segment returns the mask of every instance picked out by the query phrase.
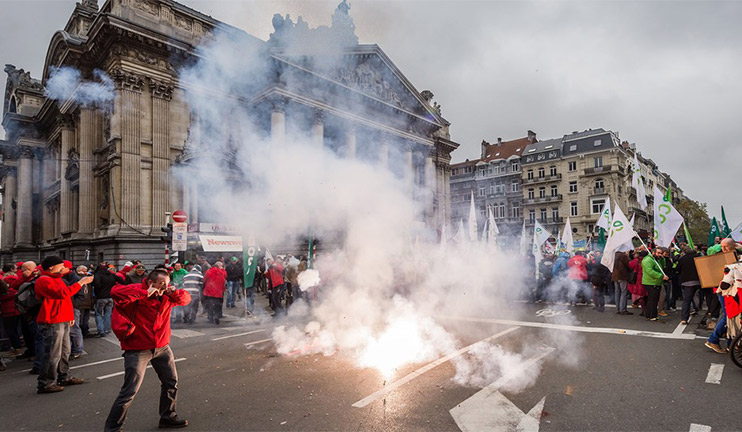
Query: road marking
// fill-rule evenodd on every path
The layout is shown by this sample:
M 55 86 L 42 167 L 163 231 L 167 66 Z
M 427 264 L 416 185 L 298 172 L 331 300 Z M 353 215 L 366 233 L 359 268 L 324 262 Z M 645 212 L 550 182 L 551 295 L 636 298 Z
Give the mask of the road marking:
M 474 322 L 480 322 L 496 324 L 540 328 L 588 333 L 595 333 L 649 337 L 654 338 L 669 339 L 688 340 L 695 339 L 696 336 L 692 334 L 680 334 L 676 335 L 671 333 L 644 331 L 640 331 L 627 329 L 596 327 L 588 327 L 568 325 L 549 323 L 511 320 L 497 319 L 475 318 L 444 316 L 438 316 L 441 318 L 455 320 Z
M 269 342 L 273 340 L 272 338 L 267 338 L 269 339 L 264 339 L 248 343 L 244 344 L 245 347 L 250 347 L 254 345 L 263 344 L 261 343 Z
M 102 339 L 117 346 L 120 346 L 119 340 L 117 339 L 113 333 L 111 333 L 107 335 L 104 337 L 100 339 Z
M 360 400 L 352 405 L 353 407 L 362 408 L 412 380 L 434 368 L 448 361 L 469 351 L 473 347 L 478 344 L 491 341 L 518 329 L 520 327 L 512 327 L 475 343 L 461 349 L 437 360 L 432 362 L 425 366 L 387 385 L 382 389 Z
M 690 426 L 689 432 L 710 432 L 712 428 L 709 426 L 697 424 L 692 423 Z
M 711 363 L 706 379 L 705 383 L 716 384 L 720 384 L 724 368 L 724 364 L 716 363 Z
M 118 357 L 114 358 L 100 361 L 82 364 L 70 367 L 69 369 L 72 370 L 86 367 L 93 366 L 110 362 L 123 359 L 123 357 Z M 19 373 L 27 373 L 32 370 L 29 368 L 30 369 L 25 369 L 18 372 Z
M 498 390 L 513 379 L 513 375 L 508 375 L 500 378 L 453 408 L 449 412 L 462 432 L 472 432 L 486 430 L 517 430 L 538 431 L 540 427 L 540 422 L 546 397 L 543 398 L 526 414 Z M 531 369 L 543 358 L 555 351 L 553 347 L 546 347 L 541 353 L 529 359 L 521 365 L 522 370 Z
M 683 334 L 688 324 L 682 324 L 682 322 L 678 324 L 678 325 L 675 329 L 672 334 L 676 336 L 679 335 Z
M 118 376 L 123 375 L 124 375 L 125 371 L 120 371 L 118 372 L 106 375 L 95 377 L 99 381 Z M 174 360 L 175 363 L 186 360 L 186 358 L 178 358 Z M 151 364 L 146 367 L 146 369 L 148 369 L 153 368 Z
M 212 341 L 217 341 L 235 337 L 243 336 L 252 334 L 264 331 L 264 329 L 257 329 L 259 330 L 254 330 L 249 332 L 241 333 L 213 338 Z
M 201 336 L 205 334 L 197 331 L 186 329 L 175 329 L 177 330 L 172 330 L 171 334 L 176 337 L 179 338 L 187 338 Z

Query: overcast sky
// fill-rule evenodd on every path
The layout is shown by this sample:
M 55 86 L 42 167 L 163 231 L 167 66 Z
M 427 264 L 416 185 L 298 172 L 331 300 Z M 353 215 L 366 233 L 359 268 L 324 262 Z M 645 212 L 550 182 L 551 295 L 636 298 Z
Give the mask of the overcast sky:
M 618 132 L 621 139 L 636 143 L 642 154 L 658 163 L 691 198 L 708 203 L 711 214 L 718 216 L 723 203 L 732 227 L 742 220 L 742 195 L 738 191 L 742 146 L 736 142 L 742 98 L 742 2 L 690 1 L 490 1 L 352 0 L 351 11 L 361 43 L 377 43 L 419 90 L 430 89 L 451 124 L 452 139 L 462 145 L 453 155 L 455 162 L 479 157 L 480 140 L 513 139 L 525 136 L 528 129 L 535 131 L 540 139 L 555 138 L 574 131 L 600 127 Z M 0 29 L 0 64 L 11 63 L 39 78 L 51 35 L 65 25 L 76 1 L 0 0 Z M 271 19 L 274 13 L 301 15 L 312 27 L 328 24 L 338 1 L 292 0 L 255 1 L 183 0 L 184 4 L 265 40 L 272 30 Z

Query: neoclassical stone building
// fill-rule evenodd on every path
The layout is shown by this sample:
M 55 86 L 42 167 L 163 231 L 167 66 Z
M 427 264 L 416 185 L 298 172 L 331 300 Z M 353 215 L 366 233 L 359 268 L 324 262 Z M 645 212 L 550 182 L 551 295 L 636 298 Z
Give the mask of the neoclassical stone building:
M 367 158 L 410 181 L 413 199 L 425 200 L 424 222 L 434 230 L 450 218 L 449 199 L 450 155 L 459 145 L 449 139 L 448 124 L 429 91 L 418 92 L 377 45 L 358 45 L 345 0 L 333 14 L 333 26 L 310 30 L 301 20 L 295 24 L 288 18 L 274 17 L 275 34 L 266 42 L 171 0 L 108 0 L 100 6 L 96 0 L 78 2 L 64 29 L 57 32 L 50 42 L 41 79 L 34 79 L 24 70 L 8 64 L 2 123 L 7 139 L 0 142 L 2 197 L 2 263 L 35 258 L 54 253 L 77 262 L 107 260 L 118 264 L 134 256 L 150 263 L 162 261 L 164 244 L 159 240 L 166 212 L 183 208 L 189 215 L 189 223 L 217 222 L 199 199 L 200 184 L 177 182 L 172 169 L 191 163 L 208 149 L 209 143 L 200 142 L 200 121 L 185 102 L 188 92 L 197 91 L 178 79 L 181 68 L 198 61 L 198 44 L 214 40 L 217 29 L 262 46 L 272 71 L 260 81 L 265 85 L 249 100 L 240 100 L 256 116 L 252 120 L 265 136 L 280 142 L 289 130 L 305 132 L 319 148 L 328 148 L 349 157 Z M 96 70 L 102 71 L 113 80 L 113 101 L 104 105 L 81 104 L 74 99 L 55 100 L 46 96 L 45 88 L 54 67 L 68 66 L 80 71 L 84 82 L 97 82 Z M 286 43 L 310 37 L 328 37 L 342 45 L 342 62 L 332 69 L 312 70 L 308 55 L 286 50 Z M 296 76 L 303 85 L 287 87 L 284 81 Z M 201 83 L 200 92 L 208 93 L 208 83 Z

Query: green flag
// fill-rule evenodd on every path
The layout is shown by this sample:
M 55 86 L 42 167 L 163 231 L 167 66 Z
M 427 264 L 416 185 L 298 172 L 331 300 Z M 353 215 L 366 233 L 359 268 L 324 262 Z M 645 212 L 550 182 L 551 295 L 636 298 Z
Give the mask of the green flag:
M 720 236 L 720 232 L 719 227 L 717 221 L 715 217 L 712 218 L 707 246 L 711 246 L 715 244 L 715 238 Z
M 256 273 L 257 263 L 257 247 L 254 236 L 243 236 L 243 283 L 245 288 L 252 288 Z M 246 308 L 247 306 L 247 302 L 245 302 Z
M 599 230 L 598 244 L 597 245 L 599 250 L 603 251 L 605 247 L 606 243 L 606 231 L 602 226 Z
M 665 197 L 665 201 L 672 204 L 672 197 L 671 188 L 669 185 L 668 188 L 666 190 Z
M 692 239 L 689 231 L 684 220 L 683 224 L 685 237 L 686 237 L 686 241 L 688 245 L 691 249 L 695 249 L 695 246 Z
M 720 230 L 722 235 L 721 236 L 726 238 L 727 237 L 731 234 L 731 230 L 728 223 L 726 218 L 725 213 L 723 206 L 721 208 L 721 225 Z

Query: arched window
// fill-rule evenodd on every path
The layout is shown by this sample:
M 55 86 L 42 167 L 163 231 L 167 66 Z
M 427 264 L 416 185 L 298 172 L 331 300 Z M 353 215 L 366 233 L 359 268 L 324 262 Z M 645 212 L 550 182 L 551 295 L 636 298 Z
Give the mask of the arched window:
M 16 113 L 17 111 L 16 99 L 15 96 L 11 96 L 9 106 L 9 113 Z
M 599 190 L 603 190 L 604 188 L 604 180 L 601 178 L 599 178 L 595 180 L 595 187 L 596 191 Z

